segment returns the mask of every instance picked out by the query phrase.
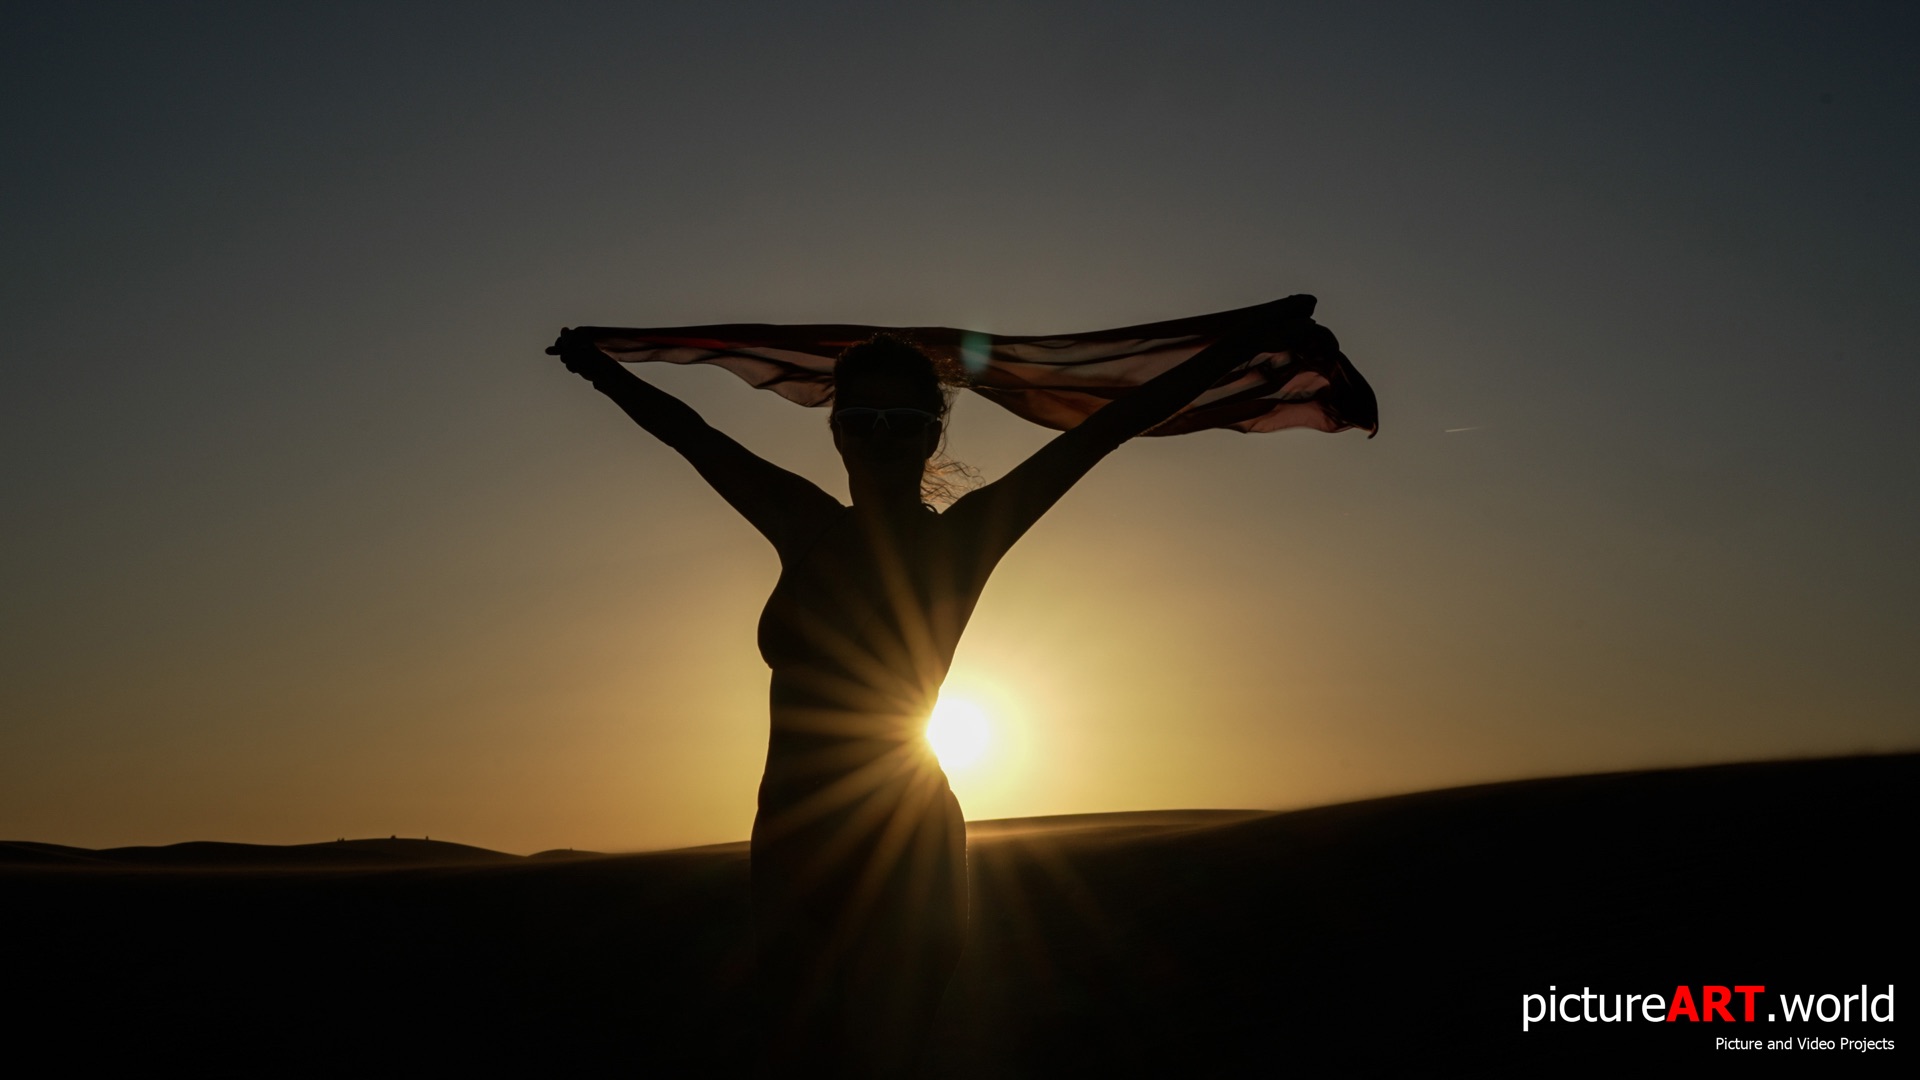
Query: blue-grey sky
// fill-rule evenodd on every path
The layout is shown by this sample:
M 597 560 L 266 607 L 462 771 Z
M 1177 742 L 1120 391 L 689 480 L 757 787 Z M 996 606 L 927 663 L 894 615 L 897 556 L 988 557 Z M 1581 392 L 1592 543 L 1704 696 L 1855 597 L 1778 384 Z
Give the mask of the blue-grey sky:
M 744 837 L 765 739 L 764 680 L 751 629 L 776 568 L 771 551 L 680 462 L 540 352 L 561 325 L 840 320 L 1051 333 L 1178 317 L 1309 291 L 1381 398 L 1380 437 L 1206 433 L 1125 446 L 1021 544 L 988 591 L 949 684 L 993 716 L 995 752 L 954 785 L 973 816 L 1183 805 L 1282 806 L 1526 774 L 1920 746 L 1919 319 L 1919 17 L 1909 4 L 471 4 L 444 5 L 8 4 L 0 41 L 1 205 L 0 835 L 93 845 L 209 838 L 287 842 L 399 831 L 507 848 L 656 846 Z M 757 450 L 843 492 L 822 418 L 709 370 L 646 372 Z M 957 409 L 951 449 L 993 478 L 1047 437 L 975 399 Z

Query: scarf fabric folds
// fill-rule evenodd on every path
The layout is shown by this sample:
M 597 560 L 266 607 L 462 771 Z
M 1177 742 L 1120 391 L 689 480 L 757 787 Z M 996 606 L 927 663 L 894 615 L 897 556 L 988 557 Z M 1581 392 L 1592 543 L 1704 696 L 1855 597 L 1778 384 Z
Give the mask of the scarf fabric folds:
M 736 324 L 648 329 L 585 327 L 575 329 L 608 355 L 623 362 L 705 363 L 724 368 L 752 385 L 811 408 L 832 403 L 834 360 L 848 347 L 883 331 L 902 336 L 931 354 L 959 359 L 969 373 L 968 388 L 1024 419 L 1055 430 L 1068 430 L 1108 403 L 1224 337 L 1266 323 L 1294 325 L 1286 346 L 1260 353 L 1225 376 L 1180 413 L 1145 434 L 1160 436 L 1217 428 L 1253 433 L 1301 427 L 1329 432 L 1355 428 L 1378 433 L 1377 405 L 1371 387 L 1340 351 L 1333 336 L 1310 322 L 1316 298 L 1300 295 L 1257 306 L 1187 318 L 1076 334 L 1004 336 L 943 327 Z

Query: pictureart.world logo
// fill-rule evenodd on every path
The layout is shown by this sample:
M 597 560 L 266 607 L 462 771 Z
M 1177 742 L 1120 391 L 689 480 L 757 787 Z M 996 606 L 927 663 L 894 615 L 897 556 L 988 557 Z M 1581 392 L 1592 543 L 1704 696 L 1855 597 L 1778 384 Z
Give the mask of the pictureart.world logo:
M 1527 1033 L 1544 1024 L 1688 1023 L 1749 1024 L 1891 1024 L 1894 1020 L 1894 985 L 1876 993 L 1867 983 L 1848 993 L 1804 993 L 1770 992 L 1764 984 L 1680 984 L 1669 993 L 1605 993 L 1583 985 L 1578 992 L 1563 992 L 1553 984 L 1543 993 L 1521 994 L 1522 1031 Z M 1893 1050 L 1894 1039 L 1851 1036 L 1791 1035 L 1770 1038 L 1758 1030 L 1750 1037 L 1734 1035 L 1715 1038 L 1715 1050 Z

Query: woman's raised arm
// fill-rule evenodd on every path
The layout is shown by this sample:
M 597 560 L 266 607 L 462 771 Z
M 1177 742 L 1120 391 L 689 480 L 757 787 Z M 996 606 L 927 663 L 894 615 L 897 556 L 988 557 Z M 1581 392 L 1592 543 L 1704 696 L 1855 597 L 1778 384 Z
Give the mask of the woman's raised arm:
M 1219 381 L 1225 374 L 1262 352 L 1276 351 L 1285 342 L 1332 336 L 1305 316 L 1255 321 L 1099 409 L 1075 427 L 1060 434 L 1001 479 L 961 498 L 946 513 L 960 516 L 955 523 L 976 528 L 983 556 L 995 561 L 1101 459 L 1124 442 L 1169 419 Z
M 564 332 L 549 352 L 560 356 L 567 368 L 586 380 L 621 407 L 638 425 L 685 457 L 711 486 L 767 538 L 784 557 L 812 536 L 825 517 L 842 509 L 841 504 L 810 481 L 760 458 L 729 436 L 708 424 L 696 411 L 676 397 L 644 381 L 582 337 Z

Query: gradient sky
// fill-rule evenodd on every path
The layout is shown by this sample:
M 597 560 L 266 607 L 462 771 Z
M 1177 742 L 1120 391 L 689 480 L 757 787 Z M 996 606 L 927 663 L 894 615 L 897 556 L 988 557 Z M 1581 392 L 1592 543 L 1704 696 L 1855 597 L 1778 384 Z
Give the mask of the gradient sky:
M 207 839 L 285 843 L 399 832 L 509 849 L 654 847 L 745 838 L 765 743 L 765 677 L 753 625 L 778 568 L 771 549 L 679 460 L 541 351 L 562 324 L 845 321 L 1056 333 L 1183 316 L 1309 291 L 1382 402 L 1380 437 L 1211 432 L 1124 446 L 1021 542 L 990 585 L 948 682 L 994 714 L 1001 740 L 955 787 L 971 817 L 1182 806 L 1288 807 L 1459 783 L 1591 770 L 1920 747 L 1920 310 L 1920 75 L 1914 5 L 1285 5 L 1256 3 L 340 5 L 13 4 L 3 8 L 0 374 L 0 837 L 100 846 Z M 755 450 L 845 494 L 822 415 L 711 370 L 643 370 Z M 995 478 L 1048 437 L 977 398 L 957 406 L 951 450 Z

